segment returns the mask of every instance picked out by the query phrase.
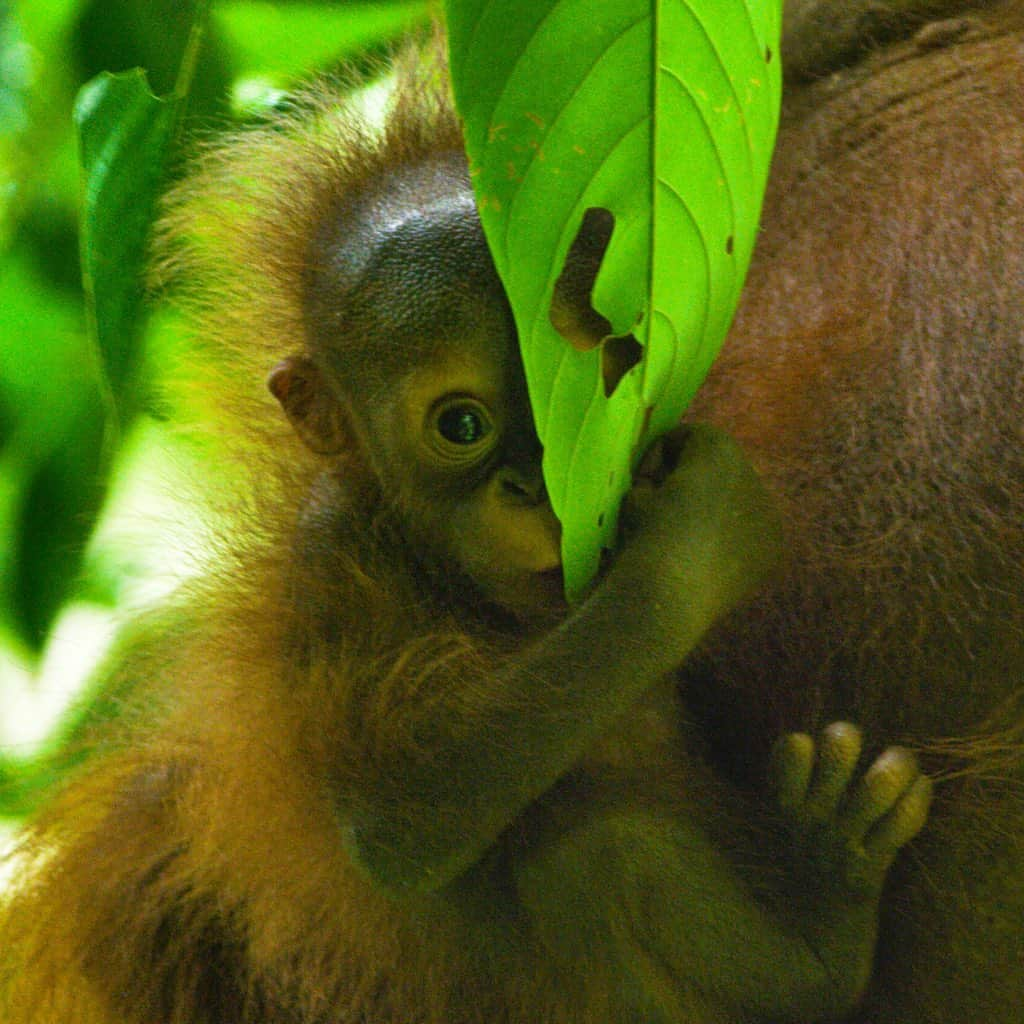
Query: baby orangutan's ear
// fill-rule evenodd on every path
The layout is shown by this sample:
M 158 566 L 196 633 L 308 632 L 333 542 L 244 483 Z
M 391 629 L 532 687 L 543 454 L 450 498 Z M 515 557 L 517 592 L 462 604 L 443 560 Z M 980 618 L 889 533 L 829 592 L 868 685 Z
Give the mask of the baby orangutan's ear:
M 296 432 L 309 449 L 320 455 L 336 455 L 352 446 L 352 438 L 346 415 L 341 402 L 330 387 L 322 372 L 311 359 L 305 356 L 287 357 L 271 371 L 267 381 L 268 388 L 277 399 Z

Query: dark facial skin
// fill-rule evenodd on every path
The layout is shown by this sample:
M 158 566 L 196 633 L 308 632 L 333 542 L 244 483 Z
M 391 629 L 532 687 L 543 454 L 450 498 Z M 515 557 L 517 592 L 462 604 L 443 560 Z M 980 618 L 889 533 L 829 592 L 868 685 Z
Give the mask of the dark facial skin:
M 457 567 L 484 598 L 526 622 L 547 621 L 564 612 L 560 566 L 560 528 L 549 503 L 541 474 L 541 448 L 533 424 L 512 316 L 488 254 L 471 194 L 457 164 L 442 163 L 415 171 L 402 189 L 367 200 L 346 218 L 347 229 L 334 239 L 327 233 L 309 298 L 324 368 L 308 362 L 286 361 L 271 375 L 270 386 L 297 428 L 318 450 L 337 451 L 347 442 L 332 436 L 330 425 L 343 421 L 364 446 L 386 504 L 399 516 L 408 540 L 429 569 Z M 358 331 L 368 366 L 339 379 L 335 371 L 338 333 Z M 366 236 L 366 249 L 353 258 L 349 242 L 352 225 Z M 333 312 L 352 297 L 345 318 Z
M 488 599 L 525 619 L 565 610 L 561 599 L 560 530 L 546 495 L 541 474 L 541 451 L 529 414 L 524 384 L 505 310 L 496 309 L 493 326 L 484 321 L 476 331 L 467 332 L 438 359 L 412 371 L 397 384 L 391 406 L 368 413 L 368 426 L 378 438 L 388 437 L 378 461 L 385 486 L 406 516 L 410 544 L 438 563 L 450 564 L 452 559 Z

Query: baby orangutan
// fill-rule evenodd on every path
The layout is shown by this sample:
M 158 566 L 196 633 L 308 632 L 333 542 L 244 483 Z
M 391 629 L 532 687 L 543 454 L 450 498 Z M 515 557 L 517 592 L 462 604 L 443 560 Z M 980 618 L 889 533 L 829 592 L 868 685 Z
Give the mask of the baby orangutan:
M 315 95 L 279 122 L 220 147 L 172 198 L 163 227 L 168 268 L 195 283 L 202 332 L 220 343 L 233 387 L 222 410 L 254 479 L 246 512 L 235 510 L 226 552 L 124 661 L 123 676 L 139 681 L 140 703 L 25 837 L 22 881 L 2 920 L 3 1019 L 9 1024 L 673 1024 L 833 1019 L 854 1008 L 871 973 L 880 897 L 890 863 L 926 820 L 931 788 L 910 752 L 890 747 L 860 772 L 861 733 L 848 723 L 783 738 L 772 763 L 776 811 L 716 772 L 677 688 L 674 672 L 719 619 L 757 590 L 776 563 L 781 542 L 773 507 L 736 444 L 716 428 L 683 427 L 661 441 L 626 503 L 621 548 L 591 592 L 573 609 L 563 603 L 558 526 L 546 495 L 513 321 L 480 229 L 456 124 L 445 93 L 409 80 L 383 134 L 359 125 L 334 94 Z M 269 389 L 286 415 L 245 389 L 269 375 Z

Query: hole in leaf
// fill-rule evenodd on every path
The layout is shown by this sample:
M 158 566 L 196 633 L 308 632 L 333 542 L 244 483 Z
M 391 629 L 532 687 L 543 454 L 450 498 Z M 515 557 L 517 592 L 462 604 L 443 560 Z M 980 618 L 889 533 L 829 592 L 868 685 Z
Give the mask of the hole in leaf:
M 765 52 L 764 58 L 766 63 L 771 63 L 773 56 L 772 51 L 770 47 L 766 47 Z
M 632 334 L 609 337 L 604 343 L 602 349 L 602 372 L 606 397 L 611 397 L 624 376 L 642 360 L 643 348 Z
M 732 255 L 734 250 L 734 240 L 733 236 L 729 236 L 726 241 L 725 250 L 727 255 Z
M 580 228 L 568 251 L 562 271 L 555 285 L 549 317 L 552 324 L 561 336 L 578 350 L 589 351 L 598 346 L 611 332 L 610 322 L 594 309 L 591 300 L 594 284 L 614 229 L 614 217 L 606 208 L 594 207 L 585 212 Z
M 597 522 L 598 528 L 603 527 L 605 516 L 603 512 L 599 514 Z

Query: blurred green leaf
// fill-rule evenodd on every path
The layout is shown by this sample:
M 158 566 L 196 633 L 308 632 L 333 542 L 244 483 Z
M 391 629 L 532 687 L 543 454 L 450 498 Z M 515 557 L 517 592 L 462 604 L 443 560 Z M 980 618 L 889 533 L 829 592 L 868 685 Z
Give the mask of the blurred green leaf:
M 175 89 L 181 70 L 182 58 L 197 22 L 197 0 L 88 0 L 77 20 L 71 42 L 79 67 L 80 80 L 90 79 L 104 71 L 115 72 L 144 68 L 151 88 L 156 95 L 167 95 Z M 231 76 L 227 54 L 216 32 L 204 31 L 202 51 L 196 54 L 189 90 L 189 115 L 208 114 L 218 110 L 223 111 Z
M 223 0 L 214 7 L 212 19 L 232 51 L 240 74 L 261 73 L 271 69 L 282 78 L 329 64 L 355 52 L 382 46 L 427 17 L 428 5 L 424 0 L 398 0 L 379 2 L 325 4 L 305 1 L 272 4 L 255 0 Z
M 0 306 L 4 336 L 0 349 L 0 404 L 10 417 L 0 440 L 0 611 L 33 650 L 41 648 L 54 613 L 75 587 L 84 546 L 103 496 L 100 441 L 104 419 L 95 387 L 93 360 L 81 330 L 81 310 L 72 295 L 44 288 L 38 269 L 24 245 L 8 253 L 0 281 Z
M 18 541 L 15 563 L 13 600 L 24 634 L 36 649 L 41 646 L 59 609 L 75 590 L 84 550 L 100 512 L 106 492 L 106 466 L 102 456 L 104 419 L 95 397 L 91 395 L 67 426 L 62 445 L 56 446 L 34 467 L 23 494 L 16 534 Z
M 82 270 L 93 330 L 103 357 L 106 378 L 114 394 L 122 394 L 138 348 L 141 326 L 142 274 L 147 242 L 156 202 L 164 181 L 181 99 L 158 100 L 150 91 L 143 71 L 133 71 L 115 75 L 105 73 L 83 87 L 76 100 L 74 116 L 80 140 L 84 198 L 81 233 Z
M 782 0 L 448 0 L 451 64 L 481 216 L 516 318 L 535 417 L 545 452 L 545 475 L 555 510 L 561 520 L 567 591 L 577 596 L 596 572 L 602 548 L 613 546 L 619 502 L 631 483 L 631 471 L 651 440 L 675 424 L 706 374 L 731 321 L 753 247 L 777 122 L 781 83 L 778 49 Z M 610 338 L 566 339 L 549 319 L 554 287 L 588 210 L 609 211 L 615 224 L 590 300 L 607 323 Z
M 59 610 L 78 585 L 83 554 L 105 499 L 118 426 L 133 417 L 138 405 L 134 372 L 138 364 L 144 318 L 141 314 L 142 272 L 150 223 L 164 176 L 184 89 L 167 103 L 151 97 L 141 71 L 119 76 L 104 75 L 81 89 L 75 108 L 82 164 L 83 204 L 81 259 L 93 344 L 83 341 L 79 329 L 53 330 L 55 301 L 18 282 L 31 281 L 34 231 L 21 231 L 20 259 L 9 264 L 0 291 L 13 290 L 2 319 L 11 340 L 0 357 L 0 400 L 18 416 L 4 438 L 2 469 L 12 483 L 5 504 L 6 532 L 0 543 L 0 561 L 5 571 L 4 601 L 6 617 L 33 650 L 39 651 Z M 190 75 L 197 47 L 190 46 L 183 63 Z

